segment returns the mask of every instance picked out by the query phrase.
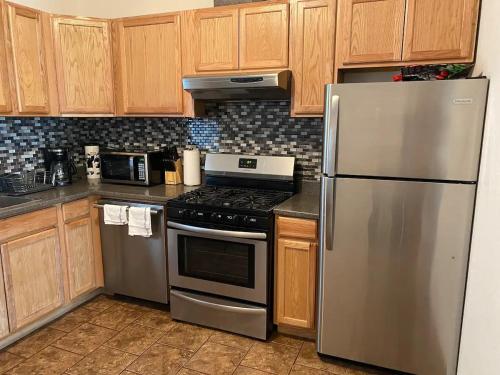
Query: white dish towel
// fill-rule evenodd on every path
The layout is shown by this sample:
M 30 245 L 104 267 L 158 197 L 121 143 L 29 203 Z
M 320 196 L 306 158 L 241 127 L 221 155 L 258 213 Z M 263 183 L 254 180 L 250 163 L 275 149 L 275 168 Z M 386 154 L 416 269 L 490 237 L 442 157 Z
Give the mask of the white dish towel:
M 152 235 L 151 220 L 151 207 L 129 207 L 129 220 L 128 227 L 129 229 L 128 234 L 131 236 L 136 236 L 149 237 Z
M 109 204 L 104 204 L 104 223 L 108 225 L 124 225 L 128 223 L 127 212 L 128 206 L 113 205 Z

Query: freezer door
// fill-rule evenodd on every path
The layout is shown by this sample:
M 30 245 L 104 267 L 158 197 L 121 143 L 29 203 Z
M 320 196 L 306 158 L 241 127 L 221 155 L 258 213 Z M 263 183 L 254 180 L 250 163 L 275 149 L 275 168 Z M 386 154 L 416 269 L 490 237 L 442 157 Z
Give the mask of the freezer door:
M 347 84 L 333 85 L 332 95 L 339 95 L 339 125 L 337 151 L 337 175 L 346 175 L 464 181 L 477 181 L 479 158 L 481 147 L 488 81 L 483 79 L 465 80 L 426 82 Z
M 334 356 L 415 374 L 449 375 L 455 374 L 461 323 L 475 193 L 475 185 L 382 180 L 336 178 L 334 192 L 334 221 L 329 221 L 333 229 L 333 247 L 325 246 L 325 237 L 321 238 L 318 346 L 318 352 Z

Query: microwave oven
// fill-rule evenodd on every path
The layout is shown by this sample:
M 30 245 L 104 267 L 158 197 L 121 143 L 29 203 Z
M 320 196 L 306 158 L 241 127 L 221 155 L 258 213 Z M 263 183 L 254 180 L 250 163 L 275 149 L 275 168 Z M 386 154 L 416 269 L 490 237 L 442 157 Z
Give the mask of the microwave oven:
M 101 163 L 101 182 L 149 186 L 164 183 L 163 153 L 161 151 L 139 152 L 104 151 L 100 153 Z

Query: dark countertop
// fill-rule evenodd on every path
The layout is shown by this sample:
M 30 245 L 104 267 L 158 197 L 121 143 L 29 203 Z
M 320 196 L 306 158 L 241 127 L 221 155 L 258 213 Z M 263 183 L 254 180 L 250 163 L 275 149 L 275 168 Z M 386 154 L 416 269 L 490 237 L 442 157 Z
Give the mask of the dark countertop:
M 319 219 L 320 195 L 320 185 L 319 181 L 303 181 L 299 189 L 299 192 L 289 199 L 279 205 L 274 209 L 274 213 L 279 215 L 309 219 Z
M 32 199 L 31 202 L 0 209 L 0 219 L 30 212 L 50 207 L 60 203 L 64 203 L 84 198 L 93 195 L 99 195 L 104 198 L 119 199 L 123 199 L 156 203 L 164 203 L 179 196 L 180 194 L 198 188 L 181 185 L 160 185 L 149 187 L 121 185 L 117 184 L 102 184 L 98 181 L 94 182 L 88 182 L 85 178 L 70 185 L 38 193 L 30 194 L 23 197 Z
M 191 187 L 180 185 L 160 185 L 149 187 L 112 184 L 102 184 L 98 181 L 90 183 L 85 178 L 75 182 L 71 185 L 24 196 L 32 200 L 31 202 L 0 209 L 0 219 L 6 218 L 50 207 L 61 203 L 65 203 L 87 197 L 91 195 L 99 195 L 105 198 L 157 203 L 164 203 L 188 191 L 195 190 L 197 186 Z M 314 219 L 319 219 L 319 196 L 320 186 L 319 182 L 302 182 L 298 193 L 275 208 L 273 213 L 287 216 Z

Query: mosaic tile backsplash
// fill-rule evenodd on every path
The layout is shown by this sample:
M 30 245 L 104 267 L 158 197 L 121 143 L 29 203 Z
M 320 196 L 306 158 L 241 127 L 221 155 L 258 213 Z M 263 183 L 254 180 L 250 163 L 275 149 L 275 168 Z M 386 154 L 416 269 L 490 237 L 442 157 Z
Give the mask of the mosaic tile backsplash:
M 250 102 L 237 102 L 211 103 L 207 105 L 207 117 L 189 119 L 181 118 L 0 118 L 0 173 L 31 169 L 42 166 L 43 157 L 39 149 L 45 147 L 60 146 L 69 147 L 72 151 L 77 165 L 83 166 L 83 145 L 96 144 L 103 148 L 158 149 L 169 145 L 176 145 L 180 152 L 189 144 L 193 144 L 200 148 L 203 154 L 210 152 L 297 156 L 297 177 L 305 179 L 319 179 L 322 148 L 322 120 L 318 118 L 291 118 L 289 114 L 290 103 L 286 101 L 254 101 Z

